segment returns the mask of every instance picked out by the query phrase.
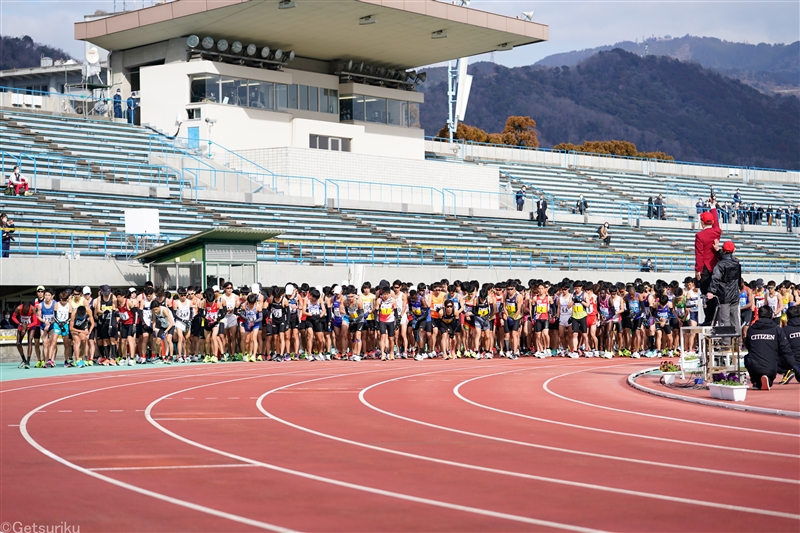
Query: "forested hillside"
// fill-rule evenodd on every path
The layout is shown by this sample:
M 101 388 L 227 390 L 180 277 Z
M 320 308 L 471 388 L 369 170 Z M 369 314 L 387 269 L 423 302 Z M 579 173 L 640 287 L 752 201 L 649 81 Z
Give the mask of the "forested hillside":
M 17 68 L 35 67 L 40 65 L 40 60 L 42 55 L 49 57 L 55 60 L 62 59 L 70 59 L 69 54 L 63 50 L 36 43 L 29 36 L 17 37 L 2 36 L 0 39 L 0 70 L 5 70 Z
M 551 147 L 564 141 L 578 144 L 588 141 L 617 139 L 633 142 L 641 151 L 664 151 L 679 160 L 735 165 L 800 169 L 800 101 L 795 96 L 771 96 L 696 64 L 652 55 L 643 57 L 618 49 L 597 54 L 572 67 L 553 67 L 529 66 L 510 69 L 493 63 L 476 63 L 468 70 L 474 77 L 465 123 L 490 131 L 501 131 L 507 117 L 512 115 L 531 116 L 536 122 L 541 147 Z M 435 135 L 447 120 L 445 68 L 432 69 L 424 88 L 427 100 L 422 109 L 422 124 L 428 135 Z

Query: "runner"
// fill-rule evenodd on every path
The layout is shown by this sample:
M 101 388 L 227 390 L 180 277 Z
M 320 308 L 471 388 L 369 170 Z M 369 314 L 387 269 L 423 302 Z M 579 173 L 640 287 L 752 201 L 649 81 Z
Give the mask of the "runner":
M 380 357 L 382 361 L 390 360 L 394 360 L 394 349 L 396 325 L 397 321 L 396 317 L 397 303 L 392 293 L 384 290 L 380 295 L 380 299 L 378 302 L 378 322 L 380 338 L 379 341 Z
M 99 352 L 98 363 L 107 366 L 117 366 L 117 339 L 118 335 L 117 318 L 114 312 L 115 299 L 108 284 L 100 287 L 98 298 L 94 300 L 93 308 L 96 325 L 97 348 Z
M 58 336 L 54 329 L 56 302 L 54 299 L 54 293 L 53 289 L 45 289 L 43 292 L 43 300 L 38 307 L 38 317 L 41 324 L 40 330 L 41 334 L 45 361 L 42 365 L 47 368 L 51 368 L 55 367 L 55 360 Z
M 19 355 L 22 361 L 19 366 L 19 368 L 29 369 L 32 352 L 32 342 L 33 331 L 39 327 L 40 323 L 37 315 L 37 311 L 33 304 L 26 302 L 17 306 L 11 316 L 11 321 L 17 327 L 16 340 L 16 344 Z M 27 359 L 23 352 L 22 339 L 26 336 L 28 337 L 27 348 Z
M 120 355 L 119 365 L 133 366 L 136 353 L 136 329 L 135 322 L 137 307 L 135 299 L 128 298 L 128 293 L 122 289 L 117 289 L 114 294 L 116 300 L 115 305 L 115 313 L 119 335 L 118 348 Z
M 196 307 L 193 301 L 188 296 L 188 288 L 179 287 L 177 292 L 178 298 L 172 301 L 172 308 L 174 315 L 174 324 L 175 330 L 174 337 L 177 342 L 177 357 L 176 361 L 180 363 L 189 362 L 190 356 L 188 349 L 192 332 L 192 325 L 196 311 Z
M 74 308 L 71 316 L 69 330 L 71 332 L 74 352 L 76 356 L 76 361 L 75 366 L 80 367 L 90 366 L 89 363 L 84 361 L 82 349 L 88 343 L 89 337 L 95 326 L 94 320 L 92 314 L 87 306 L 81 305 Z
M 257 362 L 256 355 L 258 351 L 258 339 L 263 319 L 263 304 L 259 300 L 259 295 L 255 293 L 249 293 L 245 302 L 240 308 L 239 315 L 242 320 L 240 327 L 239 337 L 244 340 L 244 348 L 243 361 L 248 362 Z

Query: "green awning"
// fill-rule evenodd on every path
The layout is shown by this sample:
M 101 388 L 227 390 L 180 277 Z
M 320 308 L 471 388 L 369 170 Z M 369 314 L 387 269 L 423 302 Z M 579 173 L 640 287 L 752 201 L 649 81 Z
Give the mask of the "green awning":
M 222 244 L 239 243 L 257 244 L 280 235 L 281 231 L 241 228 L 219 227 L 195 234 L 190 236 L 139 254 L 133 258 L 144 263 L 151 263 L 156 262 L 161 258 L 181 252 L 199 244 L 212 243 Z

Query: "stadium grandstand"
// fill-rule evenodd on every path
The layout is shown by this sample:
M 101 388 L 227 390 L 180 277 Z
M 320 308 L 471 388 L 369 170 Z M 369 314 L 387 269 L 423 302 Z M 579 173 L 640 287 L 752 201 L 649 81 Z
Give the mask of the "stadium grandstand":
M 414 89 L 426 78 L 418 67 L 547 40 L 547 26 L 435 1 L 408 3 L 364 1 L 314 3 L 266 1 L 201 3 L 179 0 L 134 11 L 95 17 L 75 24 L 75 37 L 109 52 L 105 85 L 90 87 L 81 110 L 97 110 L 96 100 L 107 103 L 103 117 L 59 104 L 64 95 L 43 92 L 38 99 L 4 99 L 0 110 L 1 162 L 5 176 L 18 164 L 33 196 L 5 195 L 2 208 L 16 225 L 2 282 L 6 295 L 19 294 L 29 286 L 65 281 L 64 268 L 32 272 L 25 267 L 31 257 L 68 265 L 70 284 L 97 283 L 89 278 L 108 271 L 113 285 L 139 282 L 148 276 L 147 266 L 134 259 L 142 253 L 213 228 L 244 228 L 274 231 L 279 236 L 257 245 L 258 279 L 301 268 L 329 267 L 320 282 L 338 281 L 351 265 L 372 268 L 500 269 L 506 271 L 605 271 L 606 279 L 642 269 L 679 274 L 692 272 L 694 233 L 712 195 L 719 206 L 725 234 L 737 242 L 737 254 L 748 272 L 796 279 L 800 270 L 797 226 L 800 221 L 797 172 L 726 167 L 558 152 L 425 138 L 418 119 L 423 95 Z M 135 95 L 135 116 L 116 118 L 113 94 Z M 538 200 L 547 201 L 546 225 L 535 224 Z M 610 243 L 601 247 L 597 227 L 609 223 Z M 521 187 L 526 186 L 522 211 L 515 209 Z M 232 279 L 238 286 L 257 279 Z

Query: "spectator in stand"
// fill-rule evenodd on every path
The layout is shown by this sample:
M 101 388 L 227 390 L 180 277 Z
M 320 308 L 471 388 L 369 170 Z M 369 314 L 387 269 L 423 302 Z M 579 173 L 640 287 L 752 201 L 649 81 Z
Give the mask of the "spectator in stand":
M 657 220 L 666 220 L 666 217 L 664 205 L 663 195 L 659 194 L 657 198 L 654 201 L 654 215 Z
M 547 216 L 546 213 L 548 206 L 547 202 L 543 194 L 540 194 L 539 199 L 537 202 L 537 227 L 545 227 L 546 225 Z
M 127 107 L 127 120 L 129 124 L 134 124 L 135 113 L 136 105 L 136 101 L 132 93 L 126 101 Z
M 122 103 L 121 90 L 117 89 L 113 97 L 113 102 L 114 118 L 123 118 Z
M 756 221 L 757 225 L 761 225 L 765 218 L 765 210 L 763 206 L 758 206 L 756 209 Z
M 13 187 L 16 195 L 21 195 L 30 196 L 28 180 L 20 173 L 20 167 L 17 165 L 13 167 L 12 173 L 8 175 L 7 187 Z
M 577 214 L 585 215 L 588 211 L 588 202 L 581 193 L 577 202 L 576 201 L 576 206 L 574 212 Z
M 652 259 L 648 258 L 644 263 L 643 261 L 641 268 L 640 267 L 640 272 L 651 272 L 653 269 L 653 263 Z
M 516 203 L 517 211 L 523 211 L 524 206 L 526 197 L 526 187 L 524 184 L 521 189 L 516 192 Z
M 654 218 L 654 200 L 652 196 L 648 198 L 647 212 L 647 216 L 649 220 Z
M 4 312 L 3 320 L 0 320 L 0 330 L 9 330 L 16 329 L 11 319 L 12 309 L 7 307 Z
M 741 204 L 742 200 L 741 199 L 741 195 L 740 190 L 738 187 L 733 195 L 733 200 L 734 204 Z
M 717 253 L 721 231 L 716 209 L 703 213 L 700 218 L 703 229 L 696 234 L 695 241 L 695 272 L 701 294 L 706 295 L 709 291 L 713 271 L 718 261 Z M 712 299 L 707 302 L 704 326 L 709 326 L 717 303 Z
M 787 232 L 791 232 L 792 230 L 794 219 L 792 210 L 790 206 L 787 206 L 784 211 L 784 214 L 786 221 Z
M 715 203 L 716 197 L 713 185 L 710 186 L 710 191 L 709 196 L 712 203 Z
M 608 247 L 610 245 L 611 237 L 609 230 L 608 231 L 609 225 L 607 221 L 597 229 L 598 237 L 602 242 L 602 246 Z
M 2 258 L 8 258 L 9 256 L 10 246 L 13 239 L 14 227 L 13 221 L 9 219 L 7 213 L 2 213 L 0 216 L 0 228 L 2 228 Z
M 702 199 L 699 198 L 696 204 L 696 211 L 698 216 L 704 212 L 705 210 L 705 205 Z

